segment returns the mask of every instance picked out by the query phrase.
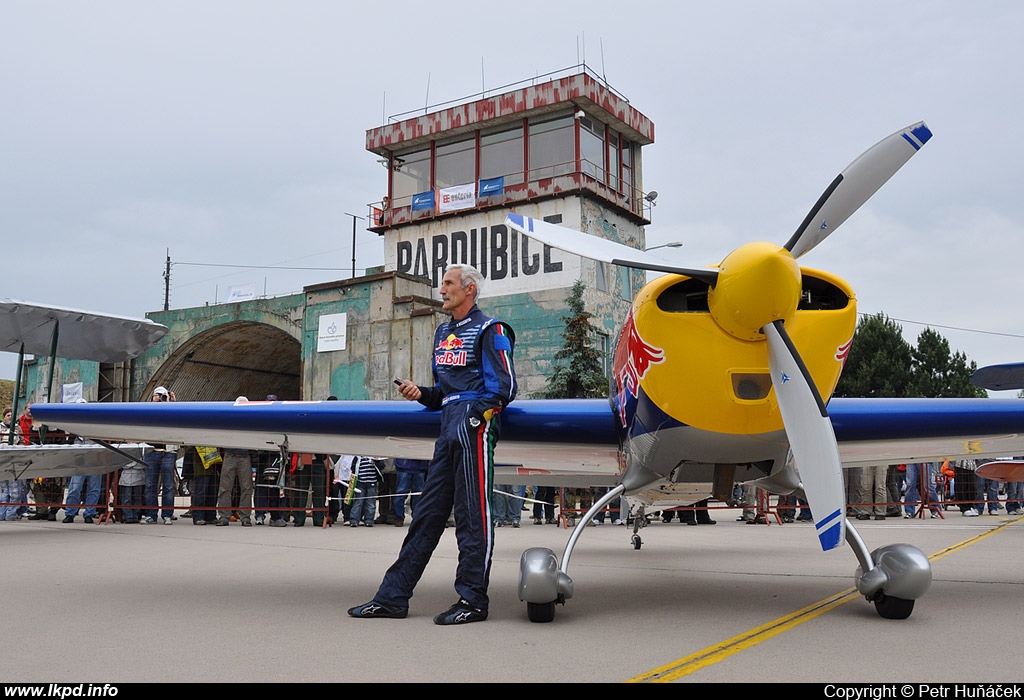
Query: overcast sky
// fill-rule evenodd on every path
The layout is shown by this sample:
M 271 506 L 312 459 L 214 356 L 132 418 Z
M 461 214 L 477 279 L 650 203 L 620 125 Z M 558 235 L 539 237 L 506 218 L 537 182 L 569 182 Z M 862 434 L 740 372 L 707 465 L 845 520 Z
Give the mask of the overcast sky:
M 1019 0 L 962 2 L 903 0 L 642 3 L 519 1 L 501 5 L 453 0 L 440 4 L 311 0 L 38 1 L 0 0 L 0 227 L 4 240 L 2 297 L 138 317 L 162 308 L 164 257 L 171 254 L 171 308 L 212 304 L 229 286 L 250 284 L 272 296 L 300 291 L 306 285 L 350 276 L 353 218 L 386 193 L 386 173 L 365 148 L 365 132 L 394 115 L 585 63 L 655 123 L 655 143 L 644 148 L 644 189 L 659 191 L 647 245 L 682 240 L 684 247 L 663 254 L 684 266 L 715 264 L 736 245 L 752 240 L 786 241 L 833 176 L 881 137 L 925 119 L 935 136 L 873 199 L 800 263 L 836 273 L 852 283 L 862 313 L 884 313 L 900 322 L 910 342 L 929 324 L 980 365 L 1024 360 L 1024 313 L 1018 274 L 1024 254 L 1023 139 L 1021 133 L 1024 6 Z M 383 263 L 382 241 L 359 221 L 356 254 L 359 269 Z M 16 356 L 0 353 L 0 377 L 13 378 Z M 327 269 L 254 269 L 271 265 Z

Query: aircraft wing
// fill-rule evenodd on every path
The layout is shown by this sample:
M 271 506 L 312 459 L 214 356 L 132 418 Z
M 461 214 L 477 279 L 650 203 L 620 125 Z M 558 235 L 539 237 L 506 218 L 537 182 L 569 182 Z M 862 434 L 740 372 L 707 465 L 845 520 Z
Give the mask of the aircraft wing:
M 1024 481 L 1024 461 L 1018 460 L 997 460 L 977 467 L 976 474 L 987 479 L 993 479 L 1004 482 L 1013 482 Z
M 954 398 L 949 399 L 891 398 L 878 399 L 834 398 L 828 403 L 828 410 L 836 435 L 844 467 L 905 463 L 919 461 L 941 461 L 945 459 L 1024 454 L 1024 401 L 1016 399 Z
M 8 299 L 0 302 L 0 351 L 17 352 L 22 349 L 27 353 L 46 357 L 53 353 L 58 357 L 101 362 L 117 362 L 134 358 L 160 340 L 168 331 L 167 327 L 145 319 L 116 316 L 82 310 L 44 305 Z M 57 329 L 57 347 L 53 348 L 54 328 Z
M 25 479 L 95 475 L 111 472 L 125 465 L 129 460 L 98 444 L 75 444 L 71 445 L 0 445 L 0 479 Z M 140 460 L 148 445 L 140 444 L 116 445 L 119 450 Z
M 971 375 L 971 383 L 982 388 L 995 391 L 1024 389 L 1024 363 L 1008 363 L 979 368 Z
M 285 445 L 292 452 L 362 454 L 386 457 L 430 458 L 439 429 L 440 414 L 408 401 L 225 402 L 37 404 L 32 409 L 37 420 L 77 435 L 106 439 L 273 450 Z M 827 405 L 844 467 L 1024 453 L 1024 401 L 1013 399 L 833 399 Z M 610 403 L 605 399 L 525 400 L 514 401 L 502 414 L 502 434 L 495 454 L 501 482 L 569 486 L 597 486 L 617 484 L 619 473 L 618 439 Z
M 35 404 L 32 415 L 39 422 L 91 438 L 136 440 L 187 445 L 204 445 L 276 451 L 283 445 L 292 452 L 365 455 L 430 459 L 440 427 L 440 412 L 430 411 L 415 402 L 401 401 L 190 402 L 158 403 Z M 618 480 L 618 441 L 611 407 L 606 399 L 587 400 L 524 400 L 515 402 L 502 413 L 501 436 L 494 456 L 499 468 L 495 483 L 574 486 L 614 485 Z

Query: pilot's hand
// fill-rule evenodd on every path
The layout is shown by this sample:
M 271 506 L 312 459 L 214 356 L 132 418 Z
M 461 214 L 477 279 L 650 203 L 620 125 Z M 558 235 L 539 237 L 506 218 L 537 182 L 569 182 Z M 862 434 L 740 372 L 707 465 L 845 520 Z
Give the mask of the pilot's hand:
M 419 400 L 421 396 L 421 392 L 418 386 L 404 379 L 396 378 L 396 385 L 399 392 L 402 396 L 408 400 L 413 401 Z

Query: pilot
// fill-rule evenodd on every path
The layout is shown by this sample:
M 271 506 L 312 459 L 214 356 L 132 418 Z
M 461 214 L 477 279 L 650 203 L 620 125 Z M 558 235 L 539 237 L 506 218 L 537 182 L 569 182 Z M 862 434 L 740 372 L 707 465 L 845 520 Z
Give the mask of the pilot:
M 350 616 L 360 618 L 406 618 L 412 593 L 425 568 L 454 509 L 459 556 L 455 584 L 460 600 L 433 619 L 437 625 L 452 625 L 487 620 L 489 599 L 487 593 L 493 544 L 493 527 L 490 509 L 494 450 L 500 431 L 499 414 L 517 395 L 513 358 L 514 333 L 507 324 L 484 315 L 476 304 L 484 277 L 473 267 L 465 265 L 448 266 L 440 286 L 443 308 L 453 317 L 439 325 L 434 334 L 433 387 L 417 386 L 404 379 L 395 380 L 403 397 L 442 412 L 441 428 L 416 511 L 396 562 L 389 568 L 373 600 L 347 610 Z

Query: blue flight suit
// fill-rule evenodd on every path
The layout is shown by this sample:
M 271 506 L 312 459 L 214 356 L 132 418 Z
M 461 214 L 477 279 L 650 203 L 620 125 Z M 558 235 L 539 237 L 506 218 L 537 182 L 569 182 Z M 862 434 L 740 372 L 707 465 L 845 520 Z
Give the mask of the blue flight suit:
M 454 586 L 460 597 L 484 611 L 489 607 L 487 592 L 493 544 L 491 505 L 494 448 L 500 433 L 499 412 L 515 398 L 517 388 L 513 363 L 514 332 L 507 324 L 485 316 L 475 304 L 466 317 L 456 322 L 453 318 L 439 325 L 434 334 L 433 387 L 419 387 L 422 395 L 418 402 L 433 410 L 442 410 L 441 430 L 411 525 L 395 563 L 387 571 L 374 600 L 393 607 L 408 608 L 409 601 L 454 509 L 459 558 Z

